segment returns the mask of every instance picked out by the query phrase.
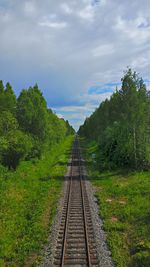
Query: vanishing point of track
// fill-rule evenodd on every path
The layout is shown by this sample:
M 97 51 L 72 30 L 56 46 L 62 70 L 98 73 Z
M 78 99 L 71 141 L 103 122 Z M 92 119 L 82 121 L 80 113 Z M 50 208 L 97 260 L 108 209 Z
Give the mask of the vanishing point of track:
M 92 221 L 90 210 L 89 201 L 86 189 L 84 173 L 82 163 L 78 139 L 76 138 L 73 145 L 70 172 L 67 184 L 67 189 L 65 195 L 61 221 L 58 236 L 57 244 L 55 253 L 54 266 L 65 267 L 69 266 L 80 267 L 98 267 L 99 263 L 97 254 L 96 250 L 96 246 Z

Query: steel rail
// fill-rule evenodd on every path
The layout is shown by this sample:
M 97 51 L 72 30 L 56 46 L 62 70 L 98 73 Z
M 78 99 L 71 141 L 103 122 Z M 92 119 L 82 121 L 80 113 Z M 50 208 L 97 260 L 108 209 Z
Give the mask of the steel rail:
M 86 200 L 85 201 L 86 194 L 85 185 L 83 182 L 83 172 L 82 174 L 83 169 L 81 163 L 81 153 L 78 139 L 76 138 L 73 145 L 71 161 L 71 168 L 69 176 L 69 182 L 67 191 L 68 191 L 66 200 L 67 205 L 65 213 L 65 219 L 63 236 L 62 240 L 61 259 L 59 267 L 65 267 L 66 265 L 66 258 L 65 258 L 67 254 L 66 249 L 67 251 L 67 238 L 69 226 L 69 219 L 71 208 L 72 198 L 71 198 L 73 190 L 73 170 L 75 169 L 72 167 L 77 165 L 73 165 L 75 159 L 77 160 L 78 172 L 79 182 L 79 186 L 81 194 L 81 210 L 83 218 L 83 231 L 85 239 L 85 248 L 86 262 L 86 266 L 88 267 L 92 267 L 92 265 L 90 255 L 90 250 L 89 245 L 90 243 L 88 235 L 88 226 L 86 210 L 86 204 L 85 206 Z
M 62 250 L 62 258 L 61 267 L 64 267 L 65 265 L 65 254 L 66 244 L 67 236 L 68 220 L 69 216 L 70 202 L 71 195 L 72 185 L 72 171 L 73 167 L 72 169 L 73 158 L 73 154 L 72 152 L 71 163 L 71 171 L 70 176 L 69 187 L 68 198 L 67 205 L 66 216 L 65 227 L 64 232 L 64 236 Z
M 88 233 L 87 226 L 86 213 L 85 209 L 85 205 L 84 201 L 85 203 L 83 188 L 83 180 L 81 163 L 81 155 L 80 150 L 78 145 L 78 149 L 79 163 L 79 170 L 80 182 L 81 188 L 82 202 L 83 210 L 84 226 L 85 233 L 86 245 L 87 257 L 88 263 L 88 267 L 91 267 L 90 253 L 89 248 Z

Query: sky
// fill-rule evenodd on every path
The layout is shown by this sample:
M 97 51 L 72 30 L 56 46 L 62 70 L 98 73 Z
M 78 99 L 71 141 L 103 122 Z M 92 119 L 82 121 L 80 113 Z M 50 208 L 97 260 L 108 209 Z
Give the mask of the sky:
M 110 97 L 117 86 L 121 86 L 120 80 L 123 75 L 123 71 L 129 66 L 138 72 L 142 76 L 148 87 L 150 87 L 150 0 L 128 0 L 124 1 L 118 0 L 45 0 L 0 0 L 0 78 L 5 83 L 9 81 L 18 96 L 21 90 L 37 83 L 42 91 L 49 107 L 53 109 L 57 114 L 70 122 L 76 130 L 103 100 Z

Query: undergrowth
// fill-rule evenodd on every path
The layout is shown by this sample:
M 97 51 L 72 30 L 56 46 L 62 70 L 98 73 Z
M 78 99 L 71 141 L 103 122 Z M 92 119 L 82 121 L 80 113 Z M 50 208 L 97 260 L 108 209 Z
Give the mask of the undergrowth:
M 53 220 L 56 209 L 57 202 L 59 198 L 64 175 L 66 170 L 67 163 L 72 145 L 73 137 L 71 136 L 65 139 L 62 143 L 57 145 L 47 152 L 41 160 L 27 161 L 22 162 L 16 171 L 7 171 L 4 167 L 0 167 L 0 218 L 1 222 L 0 227 L 0 267 L 8 266 L 10 267 L 27 266 L 35 266 L 39 258 L 40 258 L 39 253 L 42 247 L 47 240 L 48 232 Z
M 150 209 L 149 211 L 150 203 L 150 172 L 134 172 L 129 170 L 103 171 L 98 170 L 96 159 L 96 151 L 97 147 L 95 143 L 91 143 L 86 146 L 86 155 L 88 163 L 89 176 L 91 177 L 91 181 L 96 190 L 96 195 L 99 206 L 100 214 L 103 220 L 103 227 L 107 234 L 107 242 L 112 254 L 113 261 L 117 267 L 150 267 L 150 234 L 149 230 L 150 214 Z

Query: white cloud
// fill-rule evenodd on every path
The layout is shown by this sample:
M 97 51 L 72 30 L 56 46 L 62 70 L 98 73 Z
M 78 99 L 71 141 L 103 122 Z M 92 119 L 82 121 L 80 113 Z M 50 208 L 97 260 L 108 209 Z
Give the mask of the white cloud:
M 73 113 L 80 112 L 93 111 L 93 109 L 97 106 L 93 105 L 86 105 L 88 104 L 81 106 L 66 106 L 58 107 L 57 110 L 61 111 L 59 112 L 71 113 L 71 117 L 73 114 Z
M 106 98 L 109 99 L 112 94 L 111 92 L 107 92 L 107 93 L 98 94 L 94 94 L 90 95 L 86 93 L 87 94 L 82 95 L 78 100 L 78 104 L 80 104 L 80 106 L 75 105 L 69 106 L 70 105 L 58 107 L 56 108 L 54 107 L 55 112 L 56 110 L 57 115 L 61 114 L 61 115 L 72 123 L 77 131 L 79 127 L 82 124 L 86 117 L 90 117 L 88 116 L 99 106 L 99 102 L 100 103 L 106 99 Z
M 57 112 L 57 116 L 60 118 L 64 118 L 64 116 L 62 114 L 58 113 Z
M 35 2 L 30 1 L 26 1 L 24 4 L 24 11 L 27 16 L 29 15 L 30 16 L 36 15 L 37 9 L 36 11 L 36 7 L 34 3 Z
M 70 15 L 73 11 L 67 3 L 63 3 L 62 5 L 61 3 L 61 8 L 64 12 L 65 13 Z
M 131 42 L 133 41 L 136 45 L 139 44 L 139 45 L 144 43 L 145 41 L 149 40 L 150 36 L 149 29 L 146 27 L 140 27 L 140 25 L 146 25 L 146 23 L 148 23 L 146 19 L 141 16 L 136 17 L 134 20 L 128 20 L 121 18 L 123 17 L 118 16 L 116 19 L 116 25 L 113 27 L 116 28 L 118 32 L 119 31 Z
M 93 49 L 93 56 L 96 57 L 104 56 L 109 55 L 115 52 L 115 50 L 113 46 L 114 45 L 108 44 L 103 44 L 105 45 L 101 45 Z
M 78 14 L 80 18 L 81 17 L 83 19 L 89 20 L 93 20 L 94 16 L 94 10 L 91 5 L 87 5 L 86 7 L 80 10 Z
M 42 26 L 52 28 L 58 29 L 62 29 L 67 27 L 67 23 L 65 22 L 53 22 L 46 20 L 48 21 L 39 22 L 39 25 Z
M 138 1 L 102 0 L 98 1 L 90 0 L 83 0 L 79 1 L 71 0 L 60 0 L 56 1 L 50 0 L 26 0 L 22 1 L 16 0 L 0 0 L 0 56 L 1 62 L 0 66 L 1 80 L 10 81 L 18 93 L 21 89 L 37 82 L 43 91 L 49 106 L 62 108 L 65 106 L 66 111 L 58 111 L 58 113 L 71 120 L 76 126 L 83 121 L 83 118 L 91 113 L 100 102 L 110 95 L 106 94 L 98 95 L 88 95 L 88 90 L 91 86 L 98 85 L 105 88 L 105 83 L 120 81 L 124 69 L 128 66 L 134 67 L 137 72 L 147 80 L 150 76 L 150 4 L 149 0 Z

